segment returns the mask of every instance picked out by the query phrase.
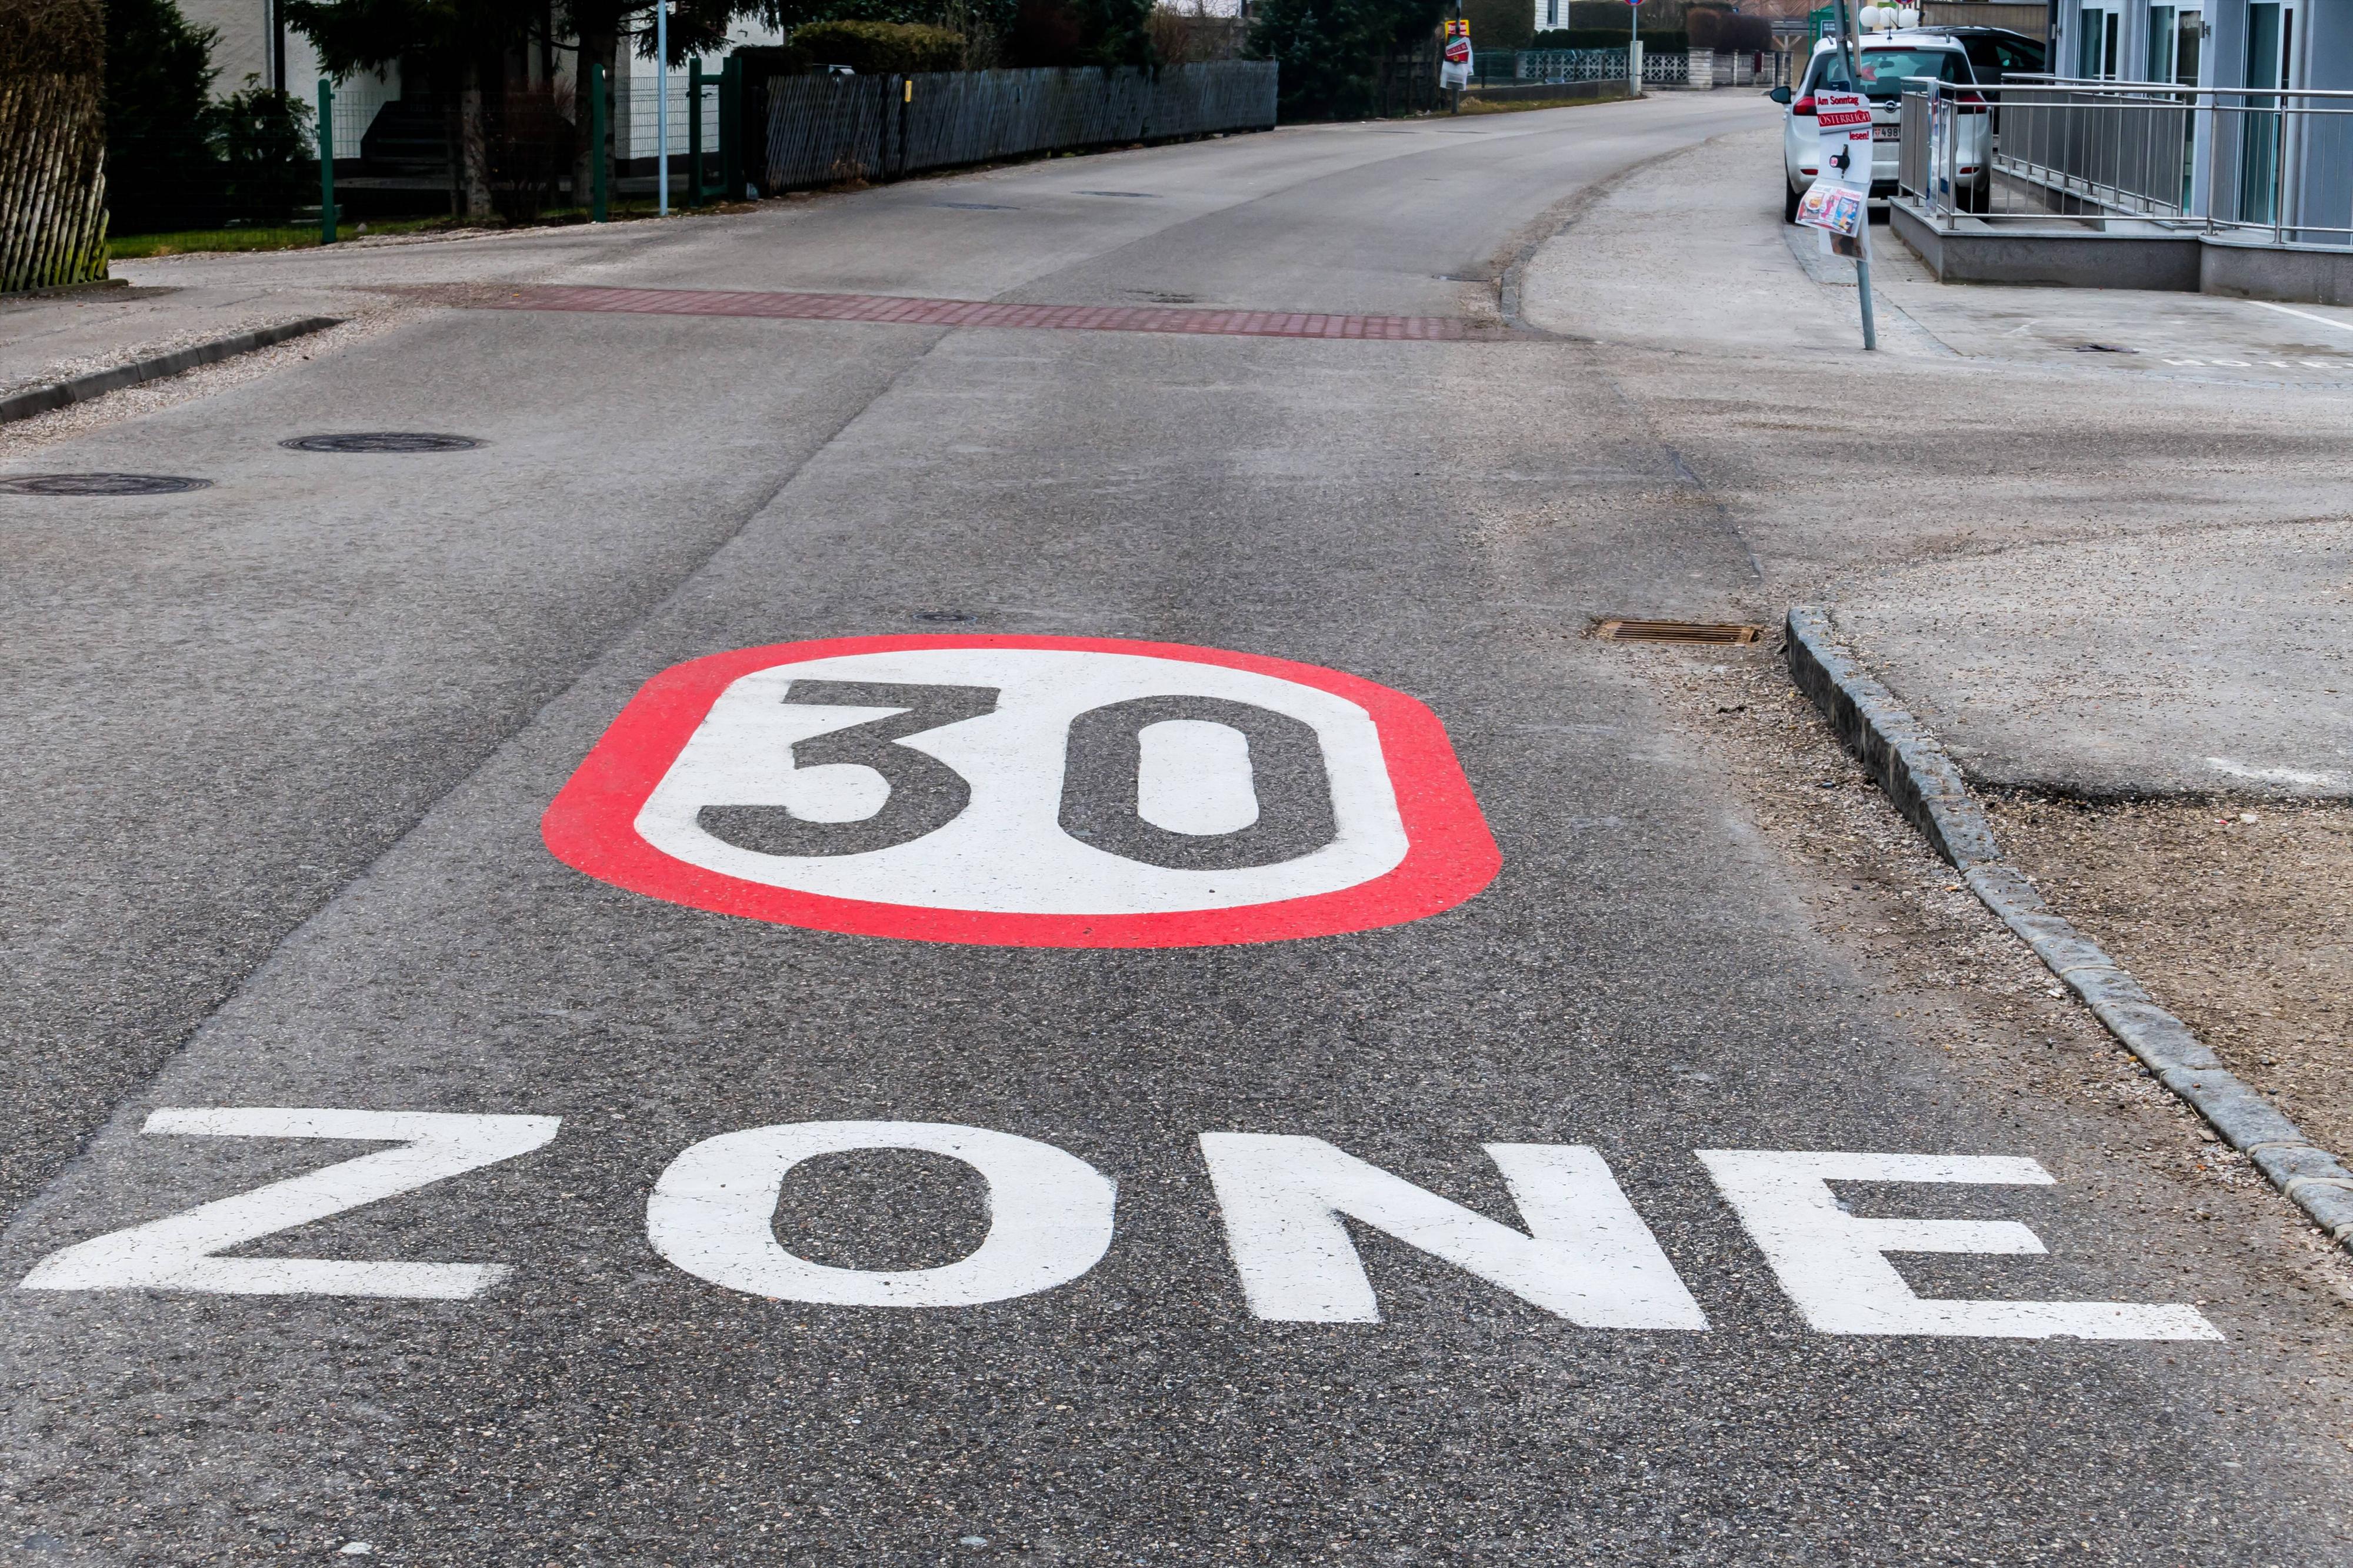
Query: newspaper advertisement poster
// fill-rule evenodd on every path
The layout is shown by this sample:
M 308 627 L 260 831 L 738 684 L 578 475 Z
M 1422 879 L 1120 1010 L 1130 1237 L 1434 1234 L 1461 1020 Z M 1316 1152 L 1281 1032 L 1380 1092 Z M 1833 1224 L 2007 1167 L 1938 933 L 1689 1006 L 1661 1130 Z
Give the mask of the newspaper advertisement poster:
M 1467 17 L 1446 20 L 1440 79 L 1441 88 L 1461 89 L 1470 85 L 1472 72 L 1472 53 Z
M 1872 113 L 1867 97 L 1859 93 L 1818 90 L 1815 95 L 1820 174 L 1800 202 L 1797 222 L 1820 230 L 1834 240 L 1841 238 L 1860 246 L 1867 227 L 1867 203 L 1873 174 L 1873 154 Z

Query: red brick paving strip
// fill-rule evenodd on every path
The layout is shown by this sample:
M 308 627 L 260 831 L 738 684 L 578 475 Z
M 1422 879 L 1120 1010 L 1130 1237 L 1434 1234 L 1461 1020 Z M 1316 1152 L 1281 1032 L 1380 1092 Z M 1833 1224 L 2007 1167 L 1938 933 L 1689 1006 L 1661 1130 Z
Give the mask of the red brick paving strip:
M 838 294 L 533 286 L 468 302 L 489 309 L 865 321 L 876 323 L 1388 341 L 1456 341 L 1494 335 L 1459 319 L 1140 307 L 1056 305 Z

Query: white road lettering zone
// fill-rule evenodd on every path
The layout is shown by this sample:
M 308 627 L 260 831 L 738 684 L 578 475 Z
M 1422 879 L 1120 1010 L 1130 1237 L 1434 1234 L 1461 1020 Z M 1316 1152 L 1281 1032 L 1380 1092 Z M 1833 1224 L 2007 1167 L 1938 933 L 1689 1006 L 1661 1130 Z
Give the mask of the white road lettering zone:
M 1116 1184 L 1078 1156 L 1038 1139 L 956 1124 L 849 1121 L 779 1124 L 718 1135 L 681 1152 L 657 1178 L 647 1205 L 648 1240 L 673 1266 L 723 1289 L 782 1300 L 880 1309 L 968 1307 L 1039 1294 L 1085 1276 L 1113 1245 Z M 1525 1229 L 1488 1217 L 1312 1136 L 1207 1131 L 1198 1140 L 1240 1290 L 1261 1321 L 1347 1324 L 1380 1321 L 1377 1296 L 1342 1218 L 1354 1219 L 1568 1322 L 1593 1329 L 1706 1331 L 1709 1321 L 1597 1151 L 1584 1146 L 1494 1142 L 1482 1147 L 1506 1180 Z M 382 1141 L 398 1145 L 73 1244 L 42 1258 L 18 1289 L 48 1291 L 143 1289 L 202 1293 L 470 1300 L 509 1274 L 509 1264 L 216 1257 L 221 1251 L 531 1152 L 555 1138 L 559 1118 L 286 1108 L 158 1110 L 143 1130 L 163 1134 Z M 2216 1341 L 2222 1336 L 2190 1305 L 1920 1298 L 1888 1262 L 1890 1253 L 2042 1256 L 2042 1240 L 2015 1221 L 1873 1218 L 1846 1212 L 1830 1182 L 2051 1186 L 2053 1179 L 2032 1159 L 2000 1156 L 1711 1150 L 1696 1152 L 1803 1320 L 1820 1333 L 2027 1339 Z M 772 1220 L 786 1175 L 811 1157 L 870 1150 L 919 1151 L 965 1163 L 986 1183 L 990 1230 L 967 1257 L 932 1268 L 870 1270 L 816 1264 L 786 1251 Z

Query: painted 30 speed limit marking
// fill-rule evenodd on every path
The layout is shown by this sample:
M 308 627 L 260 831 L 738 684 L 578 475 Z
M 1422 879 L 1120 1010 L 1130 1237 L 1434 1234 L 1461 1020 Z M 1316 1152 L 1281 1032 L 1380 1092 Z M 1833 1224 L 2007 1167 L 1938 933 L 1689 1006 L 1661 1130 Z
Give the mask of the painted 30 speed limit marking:
M 1493 880 L 1501 860 L 1438 718 L 1414 699 L 1349 674 L 1228 650 L 1121 640 L 1007 636 L 904 636 L 788 643 L 714 655 L 670 668 L 640 689 L 544 814 L 543 836 L 555 856 L 592 877 L 658 899 L 726 914 L 833 931 L 931 941 L 1022 946 L 1138 947 L 1240 943 L 1335 934 L 1408 922 L 1460 904 Z

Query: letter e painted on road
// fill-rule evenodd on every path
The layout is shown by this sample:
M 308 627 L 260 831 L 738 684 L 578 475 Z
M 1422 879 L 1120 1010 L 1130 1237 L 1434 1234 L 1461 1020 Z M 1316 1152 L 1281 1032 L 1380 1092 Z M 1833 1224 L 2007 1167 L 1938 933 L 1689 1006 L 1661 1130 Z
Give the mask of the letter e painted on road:
M 1569 1321 L 1593 1328 L 1705 1330 L 1707 1321 L 1595 1150 L 1577 1146 L 1495 1143 L 1482 1146 L 1503 1173 L 1529 1230 L 1525 1235 L 1312 1137 L 1211 1132 L 1199 1136 L 1246 1300 L 1256 1316 L 1274 1321 L 1379 1322 L 1376 1298 L 1342 1216 L 1380 1230 Z
M 2222 1337 L 2192 1306 L 2103 1302 L 1921 1299 L 1883 1254 L 1922 1253 L 2039 1256 L 2047 1250 L 2031 1229 L 2014 1222 L 1858 1217 L 1841 1209 L 1829 1182 L 2050 1185 L 2053 1179 L 2031 1158 L 1748 1151 L 1698 1151 L 1703 1162 L 1810 1326 L 1820 1331 L 1851 1334 L 2149 1340 L 2214 1340 Z
M 1101 948 L 1210 945 L 1300 939 L 1401 925 L 1461 904 L 1493 879 L 1500 858 L 1440 721 L 1404 693 L 1328 668 L 1235 652 L 1157 643 L 1035 636 L 869 637 L 779 645 L 701 658 L 657 675 L 633 698 L 543 815 L 543 837 L 554 855 L 590 876 L 647 896 L 721 913 L 851 934 L 995 945 Z
M 648 1205 L 648 1236 L 656 1252 L 690 1274 L 729 1289 L 769 1298 L 845 1306 L 899 1307 L 970 1306 L 1016 1298 L 1052 1289 L 1082 1276 L 1102 1258 L 1113 1238 L 1115 1186 L 1093 1167 L 1053 1145 L 1001 1131 L 948 1124 L 889 1121 L 828 1121 L 776 1125 L 715 1136 L 685 1150 L 660 1174 Z M 820 1155 L 866 1150 L 906 1150 L 940 1154 L 966 1163 L 987 1181 L 990 1229 L 980 1247 L 955 1263 L 922 1269 L 867 1270 L 816 1264 L 790 1253 L 776 1238 L 773 1220 L 786 1175 L 800 1163 Z

